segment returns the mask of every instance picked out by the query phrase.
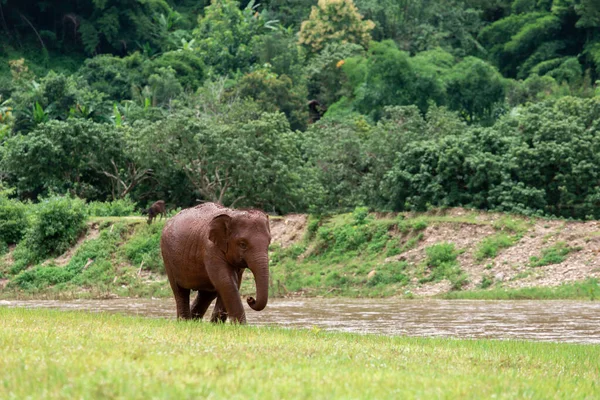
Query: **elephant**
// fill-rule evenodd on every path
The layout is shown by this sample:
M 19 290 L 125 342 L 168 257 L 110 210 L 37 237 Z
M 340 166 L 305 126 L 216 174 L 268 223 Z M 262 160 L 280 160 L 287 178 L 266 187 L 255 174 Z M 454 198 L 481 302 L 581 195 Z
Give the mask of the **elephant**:
M 248 268 L 253 273 L 256 284 L 256 299 L 248 296 L 247 303 L 253 310 L 260 311 L 266 307 L 268 300 L 269 266 L 268 249 L 271 239 L 268 214 L 258 210 L 233 210 L 214 203 L 206 203 L 183 210 L 169 220 L 163 230 L 160 244 L 166 272 L 175 298 L 178 319 L 202 319 L 212 301 L 217 299 L 214 311 L 211 318 L 211 322 L 225 322 L 228 316 L 235 323 L 246 324 L 246 317 L 239 291 L 244 270 Z M 190 293 L 193 289 L 198 292 L 190 309 Z
M 165 202 L 162 200 L 158 200 L 149 207 L 149 208 L 142 211 L 142 215 L 147 214 L 148 218 L 147 223 L 151 224 L 157 215 L 160 214 L 160 219 L 162 219 L 164 215 L 165 219 L 166 217 L 166 213 Z

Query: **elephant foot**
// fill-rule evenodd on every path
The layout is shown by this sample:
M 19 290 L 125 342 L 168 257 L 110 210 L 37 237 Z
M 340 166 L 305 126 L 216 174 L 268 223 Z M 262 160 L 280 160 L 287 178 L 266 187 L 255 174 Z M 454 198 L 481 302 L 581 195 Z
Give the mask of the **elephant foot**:
M 227 321 L 228 315 L 226 311 L 214 311 L 211 317 L 211 322 L 214 323 L 223 323 Z

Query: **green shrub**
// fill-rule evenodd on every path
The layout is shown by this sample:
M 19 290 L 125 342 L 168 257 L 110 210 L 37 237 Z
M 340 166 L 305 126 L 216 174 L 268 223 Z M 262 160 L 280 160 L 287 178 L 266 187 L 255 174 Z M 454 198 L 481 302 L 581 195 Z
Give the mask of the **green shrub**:
M 553 245 L 549 247 L 542 250 L 540 257 L 534 256 L 530 258 L 530 266 L 535 267 L 561 263 L 565 260 L 567 255 L 571 252 L 580 250 L 580 248 L 574 248 L 570 247 L 564 242 L 558 242 Z
M 456 260 L 459 253 L 455 248 L 454 244 L 446 242 L 433 245 L 425 249 L 426 254 L 427 258 L 427 265 L 431 267 L 435 268 L 448 264 L 456 263 Z
M 325 283 L 328 287 L 337 288 L 342 287 L 348 284 L 348 278 L 337 271 L 333 271 L 327 275 L 325 279 Z
M 352 214 L 353 219 L 355 224 L 357 225 L 361 225 L 365 223 L 367 219 L 369 212 L 369 211 L 368 207 L 356 207 Z
M 158 272 L 164 272 L 164 266 L 160 249 L 160 240 L 162 229 L 165 224 L 159 222 L 151 225 L 143 224 L 138 225 L 133 235 L 124 247 L 125 254 L 129 261 L 135 266 L 139 266 L 144 262 L 143 269 Z
M 310 240 L 314 238 L 319 228 L 321 222 L 321 218 L 311 215 L 310 215 L 308 219 L 307 230 L 307 239 Z
M 69 282 L 73 277 L 73 273 L 64 268 L 51 265 L 47 266 L 37 266 L 31 269 L 24 271 L 17 275 L 13 282 L 21 288 L 28 290 L 41 289 L 49 286 Z
M 398 230 L 403 233 L 414 231 L 421 231 L 427 228 L 428 224 L 425 220 L 421 218 L 415 219 L 402 219 L 398 221 L 397 226 Z
M 136 203 L 132 201 L 129 197 L 126 197 L 122 199 L 118 199 L 108 202 L 104 202 L 94 201 L 87 204 L 87 209 L 90 216 L 102 217 L 109 216 L 127 216 L 134 215 Z
M 395 246 L 388 248 L 388 250 L 385 257 L 389 257 L 401 254 L 416 247 L 420 241 L 424 238 L 424 233 L 420 233 L 415 236 L 409 237 L 407 241 L 401 246 Z
M 33 207 L 33 216 L 32 223 L 25 236 L 25 245 L 38 259 L 42 259 L 48 256 L 61 254 L 71 246 L 85 229 L 86 212 L 85 211 L 85 204 L 81 199 L 59 196 L 54 196 L 42 200 L 41 202 Z
M 476 260 L 480 261 L 486 258 L 495 258 L 500 250 L 512 246 L 516 241 L 516 237 L 507 235 L 508 234 L 500 233 L 495 235 L 489 236 L 483 239 L 478 246 L 476 250 L 474 255 Z
M 460 252 L 456 250 L 454 244 L 450 243 L 440 243 L 431 246 L 425 249 L 426 254 L 426 258 L 425 262 L 430 272 L 428 276 L 421 279 L 420 282 L 422 283 L 439 281 L 443 279 L 448 279 L 451 283 L 453 290 L 460 290 L 468 281 L 467 277 L 458 264 L 457 257 Z
M 27 210 L 27 206 L 20 201 L 9 199 L 0 193 L 0 243 L 11 244 L 18 243 L 24 235 L 28 227 Z
M 387 285 L 399 283 L 405 285 L 409 283 L 409 278 L 404 272 L 408 264 L 405 262 L 393 262 L 391 263 L 387 263 L 382 265 L 377 268 L 375 274 L 372 278 L 368 280 L 367 284 L 368 286 Z
M 479 286 L 481 289 L 485 289 L 493 285 L 494 281 L 494 277 L 491 275 L 483 275 L 480 283 Z
M 14 261 L 10 269 L 10 274 L 15 275 L 19 273 L 25 269 L 30 265 L 36 262 L 39 258 L 36 252 L 28 248 L 24 239 L 16 247 L 12 255 L 14 260 Z

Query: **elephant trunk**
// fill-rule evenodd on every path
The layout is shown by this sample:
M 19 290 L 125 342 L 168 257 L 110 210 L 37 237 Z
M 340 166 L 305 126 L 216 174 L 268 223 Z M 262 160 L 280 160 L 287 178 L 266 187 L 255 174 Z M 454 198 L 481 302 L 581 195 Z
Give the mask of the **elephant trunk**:
M 256 300 L 252 297 L 248 297 L 247 301 L 249 306 L 254 310 L 259 311 L 263 310 L 266 306 L 268 301 L 269 268 L 267 255 L 253 260 L 248 265 L 248 267 L 252 272 L 254 276 L 256 285 Z

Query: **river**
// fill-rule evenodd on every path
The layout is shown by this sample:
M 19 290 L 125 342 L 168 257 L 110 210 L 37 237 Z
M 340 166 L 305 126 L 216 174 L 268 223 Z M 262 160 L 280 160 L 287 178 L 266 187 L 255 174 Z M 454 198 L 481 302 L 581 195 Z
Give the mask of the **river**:
M 246 306 L 248 323 L 252 325 L 267 325 L 294 328 L 310 328 L 317 327 L 324 330 L 373 334 L 433 337 L 513 339 L 594 344 L 600 344 L 600 302 L 580 301 L 508 301 L 353 299 L 296 298 L 292 299 L 271 299 L 266 309 L 260 312 L 255 312 Z M 152 317 L 175 318 L 175 307 L 173 299 L 112 299 L 108 300 L 0 300 L 0 306 L 10 307 L 49 308 L 64 310 L 84 310 L 94 312 L 109 312 Z M 204 319 L 210 316 L 210 309 Z

